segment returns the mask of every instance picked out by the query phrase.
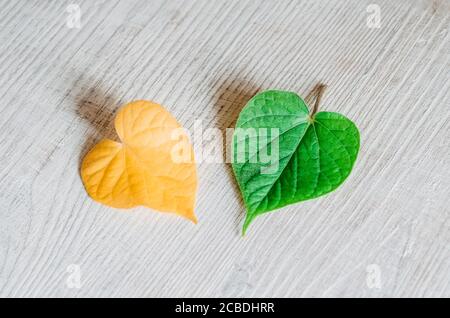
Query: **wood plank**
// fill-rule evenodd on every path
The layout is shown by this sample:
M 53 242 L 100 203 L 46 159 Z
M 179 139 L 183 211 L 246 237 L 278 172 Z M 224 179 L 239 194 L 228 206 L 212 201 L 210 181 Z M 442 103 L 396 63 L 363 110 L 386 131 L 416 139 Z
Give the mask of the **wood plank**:
M 74 8 L 71 1 L 5 1 L 0 1 L 0 110 L 0 296 L 116 297 L 120 296 L 183 297 L 281 297 L 320 296 L 373 297 L 450 297 L 449 205 L 450 179 L 450 115 L 450 1 L 375 1 L 363 1 L 261 0 L 77 1 L 80 9 L 80 29 L 67 26 Z M 352 119 L 361 130 L 361 150 L 354 172 L 340 189 L 322 198 L 294 205 L 256 219 L 245 239 L 240 236 L 244 208 L 229 164 L 204 162 L 199 165 L 200 185 L 196 210 L 200 223 L 195 226 L 182 219 L 141 208 L 126 213 L 98 205 L 87 196 L 79 176 L 79 164 L 84 155 L 100 138 L 116 136 L 112 124 L 116 109 L 132 99 L 149 99 L 165 105 L 183 125 L 191 130 L 198 119 L 204 127 L 231 128 L 245 102 L 258 91 L 271 88 L 290 90 L 306 95 L 319 80 L 329 85 L 321 109 L 340 112 Z M 380 28 L 373 27 L 373 13 L 380 9 Z

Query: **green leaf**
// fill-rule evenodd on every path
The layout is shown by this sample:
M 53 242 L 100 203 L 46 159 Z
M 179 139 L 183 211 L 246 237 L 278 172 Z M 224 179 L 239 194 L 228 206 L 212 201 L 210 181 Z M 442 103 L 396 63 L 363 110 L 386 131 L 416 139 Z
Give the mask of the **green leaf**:
M 315 198 L 331 192 L 344 182 L 351 171 L 359 149 L 359 132 L 354 123 L 340 113 L 322 112 L 310 116 L 307 105 L 296 93 L 272 90 L 261 93 L 252 98 L 240 113 L 233 136 L 233 170 L 239 185 L 247 211 L 243 229 L 243 234 L 256 216 L 297 202 Z

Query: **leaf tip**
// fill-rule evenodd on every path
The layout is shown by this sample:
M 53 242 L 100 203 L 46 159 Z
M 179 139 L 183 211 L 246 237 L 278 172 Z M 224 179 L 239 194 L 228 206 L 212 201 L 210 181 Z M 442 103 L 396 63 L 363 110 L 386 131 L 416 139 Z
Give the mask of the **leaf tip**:
M 254 218 L 255 217 L 251 214 L 247 213 L 243 226 L 242 232 L 242 236 L 244 237 L 250 224 L 251 224 Z
M 198 220 L 195 214 L 192 212 L 193 213 L 189 213 L 183 216 L 195 224 L 199 223 L 198 222 Z

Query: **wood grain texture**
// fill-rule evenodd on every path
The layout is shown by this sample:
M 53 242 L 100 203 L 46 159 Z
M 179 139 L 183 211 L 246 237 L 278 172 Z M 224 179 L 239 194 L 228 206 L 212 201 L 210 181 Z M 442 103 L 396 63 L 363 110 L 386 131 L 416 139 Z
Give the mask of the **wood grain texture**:
M 353 297 L 415 296 L 450 297 L 450 125 L 450 1 L 359 1 L 233 0 L 73 1 L 81 7 L 81 28 L 68 28 L 69 1 L 0 1 L 0 138 L 0 296 L 119 297 L 123 296 L 258 297 L 340 296 Z M 244 209 L 229 165 L 206 163 L 199 164 L 200 185 L 196 210 L 200 223 L 195 226 L 185 220 L 140 208 L 124 212 L 101 206 L 87 196 L 79 176 L 80 159 L 102 137 L 114 137 L 112 118 L 120 105 L 134 99 L 149 99 L 166 106 L 185 127 L 192 128 L 196 120 L 202 120 L 204 127 L 232 128 L 242 105 L 257 92 L 273 87 L 305 94 L 320 80 L 329 86 L 322 102 L 322 109 L 344 113 L 358 125 L 361 133 L 361 150 L 354 171 L 341 188 L 325 197 L 295 205 L 257 219 L 244 239 L 240 235 Z M 381 28 L 369 28 L 370 4 L 375 2 L 380 8 Z M 74 274 L 78 275 L 81 285 L 71 289 Z M 373 278 L 380 278 L 374 286 Z

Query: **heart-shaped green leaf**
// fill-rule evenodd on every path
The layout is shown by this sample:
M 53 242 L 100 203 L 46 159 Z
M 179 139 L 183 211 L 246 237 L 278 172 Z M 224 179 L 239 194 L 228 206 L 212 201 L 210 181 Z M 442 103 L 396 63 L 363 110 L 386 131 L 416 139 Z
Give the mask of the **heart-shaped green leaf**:
M 330 112 L 309 113 L 308 108 L 303 100 L 296 93 L 271 90 L 259 94 L 252 98 L 240 113 L 233 136 L 233 169 L 247 209 L 247 213 L 243 228 L 243 234 L 256 216 L 297 202 L 315 198 L 330 192 L 337 188 L 349 175 L 356 159 L 359 148 L 359 132 L 354 123 L 341 114 Z

